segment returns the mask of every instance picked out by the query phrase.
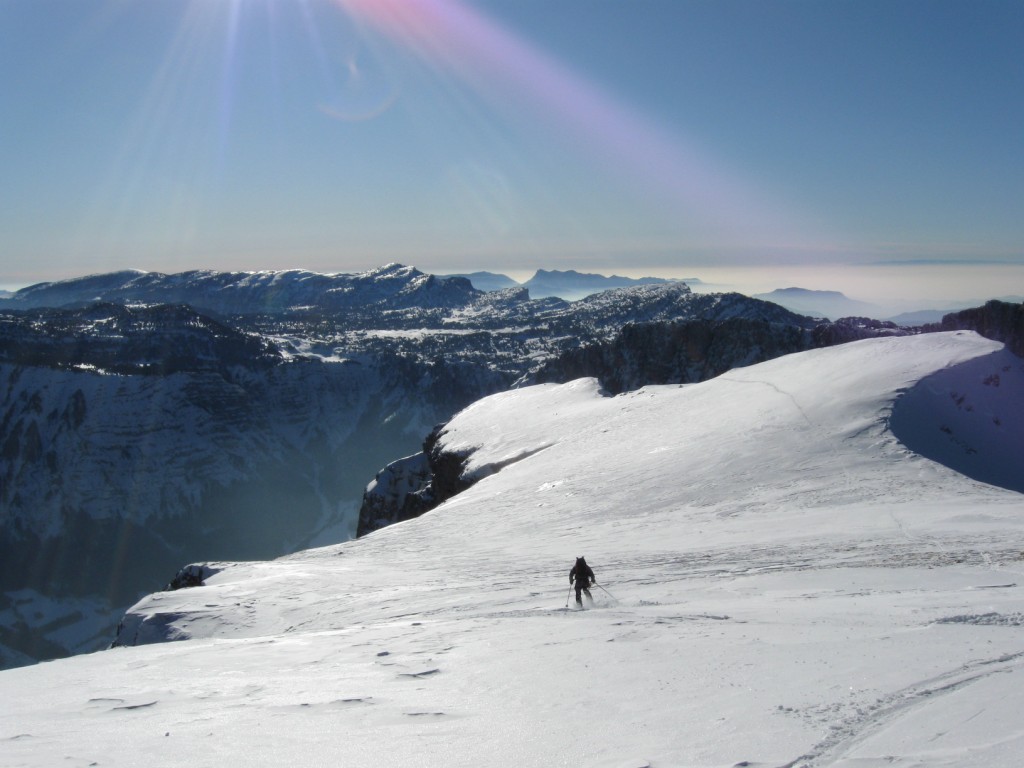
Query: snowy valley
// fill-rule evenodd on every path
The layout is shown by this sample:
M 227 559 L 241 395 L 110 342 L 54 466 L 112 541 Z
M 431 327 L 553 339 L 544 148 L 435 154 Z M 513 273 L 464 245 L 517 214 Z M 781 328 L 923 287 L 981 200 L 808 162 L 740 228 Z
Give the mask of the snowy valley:
M 608 397 L 592 379 L 522 388 L 477 401 L 450 421 L 438 437 L 444 451 L 465 458 L 460 470 L 471 486 L 432 511 L 358 539 L 265 562 L 211 562 L 193 568 L 204 585 L 149 595 L 127 613 L 115 649 L 0 673 L 0 763 L 13 766 L 104 765 L 275 765 L 672 767 L 693 766 L 1014 766 L 1023 758 L 1024 650 L 1024 502 L 1020 487 L 997 486 L 970 476 L 993 465 L 1019 469 L 1024 455 L 1024 363 L 996 342 L 962 331 L 866 340 L 787 355 L 695 384 L 654 386 Z M 576 611 L 567 591 L 569 567 L 583 553 L 596 571 L 595 603 Z M 933 457 L 907 448 L 912 436 L 929 436 Z

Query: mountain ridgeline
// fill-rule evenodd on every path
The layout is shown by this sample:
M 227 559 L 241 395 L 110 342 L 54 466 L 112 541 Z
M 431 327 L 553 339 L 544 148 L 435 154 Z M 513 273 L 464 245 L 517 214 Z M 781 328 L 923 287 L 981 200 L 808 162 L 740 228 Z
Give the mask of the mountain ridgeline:
M 570 302 L 553 296 L 533 300 L 523 286 L 482 293 L 461 277 L 442 278 L 394 264 L 356 275 L 325 275 L 301 271 L 254 273 L 189 272 L 178 274 L 123 272 L 31 286 L 0 302 L 0 666 L 12 666 L 106 646 L 125 607 L 192 561 L 270 558 L 313 545 L 344 540 L 398 519 L 415 516 L 465 487 L 460 458 L 435 450 L 436 438 L 422 439 L 473 401 L 517 385 L 596 375 L 610 393 L 653 383 L 694 381 L 790 351 L 867 336 L 912 332 L 867 320 L 826 324 L 739 294 L 695 294 L 681 281 L 637 284 Z M 414 457 L 383 470 L 365 494 L 367 479 L 398 456 Z

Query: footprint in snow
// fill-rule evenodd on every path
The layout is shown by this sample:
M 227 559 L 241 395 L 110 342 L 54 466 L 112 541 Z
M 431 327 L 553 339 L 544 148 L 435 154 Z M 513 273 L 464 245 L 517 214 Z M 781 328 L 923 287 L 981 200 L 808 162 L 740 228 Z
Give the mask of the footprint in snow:
M 353 697 L 338 699 L 329 702 L 329 706 L 343 708 L 373 704 L 372 697 Z
M 112 707 L 110 711 L 121 711 L 142 709 L 154 706 L 158 703 L 156 700 L 137 704 L 128 704 Z
M 415 678 L 420 679 L 431 676 L 440 672 L 438 668 L 433 668 L 419 672 L 407 673 L 399 673 L 399 677 Z
M 93 706 L 111 706 L 123 704 L 125 700 L 121 698 L 105 697 L 100 697 L 96 698 L 92 698 L 88 700 L 87 704 Z

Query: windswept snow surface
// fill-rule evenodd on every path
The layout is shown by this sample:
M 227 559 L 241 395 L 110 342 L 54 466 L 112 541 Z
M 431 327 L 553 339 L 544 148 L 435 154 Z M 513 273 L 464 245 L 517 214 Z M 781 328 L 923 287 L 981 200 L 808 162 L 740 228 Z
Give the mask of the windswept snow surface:
M 1018 766 L 1024 755 L 1024 495 L 958 473 L 955 453 L 942 465 L 907 449 L 888 427 L 895 401 L 924 381 L 984 399 L 987 417 L 949 424 L 938 398 L 918 398 L 903 427 L 945 439 L 951 427 L 972 446 L 1023 464 L 1022 431 L 1006 429 L 1024 404 L 1024 364 L 997 345 L 967 332 L 865 341 L 788 356 L 696 385 L 653 387 L 610 399 L 590 380 L 513 391 L 483 400 L 455 417 L 442 440 L 448 449 L 472 451 L 467 466 L 481 481 L 431 513 L 355 541 L 263 563 L 220 564 L 204 586 L 148 596 L 126 618 L 121 641 L 141 644 L 0 673 L 0 766 L 207 766 L 590 766 L 598 768 L 709 766 Z M 598 574 L 592 610 L 569 610 L 568 570 L 582 553 Z

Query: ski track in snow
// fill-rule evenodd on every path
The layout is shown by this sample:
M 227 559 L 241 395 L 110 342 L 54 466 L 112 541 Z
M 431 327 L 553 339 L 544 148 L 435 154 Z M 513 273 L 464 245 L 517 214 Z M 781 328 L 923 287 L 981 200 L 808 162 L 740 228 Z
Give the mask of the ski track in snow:
M 843 716 L 829 726 L 831 733 L 808 752 L 779 768 L 810 768 L 821 765 L 842 765 L 850 752 L 875 732 L 899 718 L 913 708 L 932 704 L 936 698 L 951 694 L 994 675 L 1011 672 L 1020 667 L 1024 655 L 1023 651 L 975 661 L 888 695 L 865 707 L 857 706 L 852 714 Z M 885 763 L 894 764 L 897 760 L 889 759 Z M 858 765 L 863 764 L 861 760 L 854 760 Z

